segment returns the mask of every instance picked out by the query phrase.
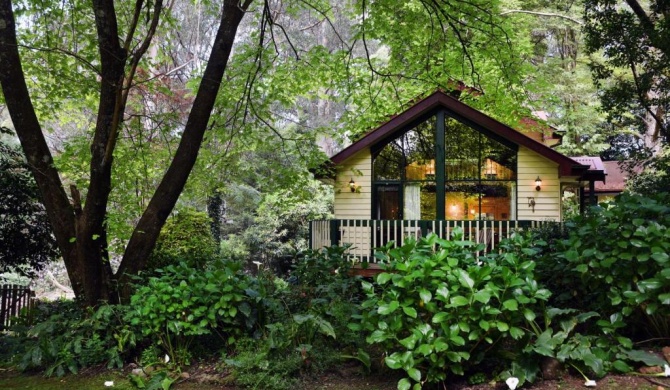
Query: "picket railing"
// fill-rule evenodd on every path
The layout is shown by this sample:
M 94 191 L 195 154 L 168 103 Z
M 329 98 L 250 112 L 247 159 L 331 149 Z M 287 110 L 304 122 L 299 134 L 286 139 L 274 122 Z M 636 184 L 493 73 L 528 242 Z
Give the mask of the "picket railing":
M 0 285 L 0 331 L 5 330 L 11 326 L 14 319 L 25 313 L 30 313 L 36 302 L 34 292 L 27 287 L 16 285 Z
M 396 246 L 403 245 L 408 237 L 418 238 L 433 233 L 444 239 L 453 239 L 454 229 L 460 229 L 463 233 L 462 239 L 485 244 L 483 253 L 494 250 L 503 238 L 508 238 L 516 230 L 539 227 L 550 222 L 526 220 L 390 220 L 370 220 L 344 219 L 342 220 L 323 220 L 310 222 L 310 247 L 315 250 L 326 246 L 351 244 L 348 253 L 349 257 L 372 263 L 376 262 L 373 253 L 374 249 L 385 245 L 392 240 Z

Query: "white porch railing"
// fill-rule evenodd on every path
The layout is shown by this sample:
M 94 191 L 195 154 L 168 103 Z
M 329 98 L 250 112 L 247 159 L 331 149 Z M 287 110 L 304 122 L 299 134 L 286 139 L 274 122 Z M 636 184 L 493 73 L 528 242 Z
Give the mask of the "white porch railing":
M 474 220 L 369 220 L 346 219 L 342 220 L 323 220 L 310 222 L 310 247 L 315 250 L 326 246 L 351 244 L 348 254 L 361 260 L 376 263 L 373 251 L 393 240 L 396 246 L 403 245 L 408 237 L 420 238 L 434 232 L 442 239 L 451 239 L 454 229 L 459 228 L 463 230 L 463 239 L 485 244 L 484 253 L 494 250 L 503 238 L 508 238 L 515 230 L 538 227 L 551 222 L 547 221 L 515 220 L 510 221 Z

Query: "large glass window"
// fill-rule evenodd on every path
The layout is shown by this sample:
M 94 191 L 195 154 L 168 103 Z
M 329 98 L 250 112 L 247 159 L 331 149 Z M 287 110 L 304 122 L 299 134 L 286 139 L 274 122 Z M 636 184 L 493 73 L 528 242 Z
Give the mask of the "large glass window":
M 453 118 L 445 116 L 445 219 L 465 219 L 508 220 L 514 217 L 516 173 L 516 150 Z
M 373 173 L 376 190 L 376 219 L 435 219 L 436 213 L 435 157 L 435 133 L 436 119 L 433 118 L 418 125 L 389 142 L 378 153 L 374 160 L 373 167 Z
M 426 220 L 443 219 L 485 219 L 506 220 L 515 218 L 516 168 L 516 148 L 498 140 L 451 117 L 441 114 L 430 118 L 393 139 L 374 152 L 373 168 L 375 219 L 422 219 Z M 436 145 L 437 139 L 444 139 L 444 145 Z M 438 125 L 437 118 L 444 118 L 444 122 Z

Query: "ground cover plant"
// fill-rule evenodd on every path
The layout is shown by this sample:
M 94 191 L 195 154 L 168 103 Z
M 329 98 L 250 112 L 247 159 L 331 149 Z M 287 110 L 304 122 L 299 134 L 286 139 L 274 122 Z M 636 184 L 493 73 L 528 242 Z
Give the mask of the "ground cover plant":
M 581 374 L 587 381 L 613 371 L 630 372 L 637 361 L 663 366 L 663 360 L 633 349 L 633 342 L 622 334 L 620 318 L 585 309 L 550 305 L 551 291 L 545 287 L 535 271 L 544 243 L 535 248 L 536 234 L 518 234 L 500 244 L 501 252 L 478 256 L 479 247 L 474 243 L 461 240 L 458 232 L 452 240 L 443 240 L 434 235 L 410 242 L 399 248 L 386 247 L 376 255 L 386 266 L 386 272 L 379 274 L 372 283 L 364 281 L 363 286 L 367 298 L 362 304 L 360 322 L 351 325 L 354 329 L 363 331 L 369 344 L 382 346 L 384 363 L 390 368 L 403 370 L 407 375 L 398 382 L 398 389 L 420 388 L 427 383 L 441 383 L 449 374 L 474 375 L 482 366 L 489 367 L 492 378 L 518 377 L 520 383 L 536 381 L 541 372 L 540 363 L 546 359 L 554 359 Z

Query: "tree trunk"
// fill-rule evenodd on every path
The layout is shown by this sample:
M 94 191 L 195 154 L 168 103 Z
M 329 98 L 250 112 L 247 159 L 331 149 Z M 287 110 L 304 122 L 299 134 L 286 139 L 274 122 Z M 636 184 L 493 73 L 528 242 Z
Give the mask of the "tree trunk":
M 100 99 L 94 137 L 91 147 L 90 181 L 83 208 L 78 189 L 72 187 L 72 204 L 68 197 L 53 162 L 28 92 L 18 50 L 15 24 L 11 0 L 0 0 L 0 82 L 10 115 L 39 188 L 76 296 L 89 306 L 97 305 L 101 301 L 115 302 L 129 298 L 130 291 L 128 287 L 131 275 L 136 275 L 144 268 L 162 227 L 182 191 L 196 160 L 230 54 L 239 23 L 252 0 L 245 0 L 242 5 L 236 0 L 225 0 L 220 24 L 214 45 L 180 143 L 173 160 L 132 234 L 117 274 L 113 275 L 108 259 L 105 223 L 111 186 L 112 158 L 116 142 L 116 135 L 123 119 L 127 92 L 134 74 L 133 63 L 127 76 L 128 52 L 121 46 L 113 0 L 92 0 L 100 57 Z M 132 61 L 139 60 L 146 50 L 153 35 L 149 33 L 141 49 L 136 49 Z M 160 15 L 161 3 L 157 0 L 154 14 L 156 18 Z M 136 12 L 142 9 L 142 1 L 137 1 Z
M 237 0 L 225 0 L 221 20 L 213 47 L 179 145 L 170 165 L 137 225 L 126 248 L 117 276 L 122 301 L 128 300 L 130 293 L 129 284 L 131 276 L 136 275 L 145 267 L 148 258 L 154 247 L 161 229 L 177 201 L 184 187 L 196 160 L 211 114 L 229 58 L 239 23 L 252 0 L 246 0 L 244 4 L 239 4 Z

